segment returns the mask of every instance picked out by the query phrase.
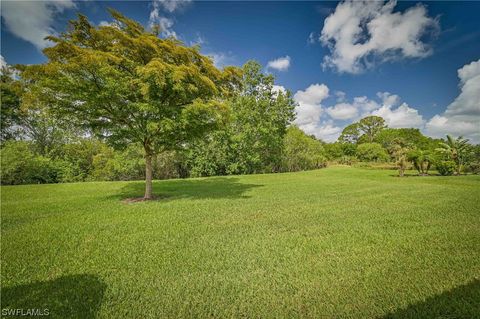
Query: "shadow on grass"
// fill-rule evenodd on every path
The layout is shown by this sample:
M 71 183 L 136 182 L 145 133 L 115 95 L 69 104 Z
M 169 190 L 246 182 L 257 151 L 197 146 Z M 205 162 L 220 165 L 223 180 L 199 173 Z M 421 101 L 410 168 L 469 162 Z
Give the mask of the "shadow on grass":
M 480 318 L 480 280 L 476 279 L 467 284 L 459 286 L 451 290 L 429 298 L 422 302 L 411 305 L 404 309 L 400 309 L 381 318 L 385 319 L 404 319 L 408 318 L 443 319 L 469 319 Z
M 83 274 L 61 277 L 51 281 L 35 282 L 28 284 L 3 288 L 1 290 L 1 301 L 2 317 L 33 317 L 18 314 L 12 316 L 11 310 L 21 309 L 25 314 L 29 311 L 39 311 L 49 318 L 95 318 L 100 308 L 106 287 L 104 283 L 95 276 Z
M 264 186 L 262 185 L 240 183 L 238 178 L 230 177 L 213 177 L 204 179 L 177 179 L 157 181 L 153 181 L 153 192 L 159 201 L 165 201 L 177 199 L 194 199 L 245 198 L 250 198 L 244 193 L 252 188 Z M 118 195 L 114 195 L 115 199 L 123 200 L 131 198 L 139 198 L 144 196 L 145 184 L 142 182 L 132 182 L 123 187 Z

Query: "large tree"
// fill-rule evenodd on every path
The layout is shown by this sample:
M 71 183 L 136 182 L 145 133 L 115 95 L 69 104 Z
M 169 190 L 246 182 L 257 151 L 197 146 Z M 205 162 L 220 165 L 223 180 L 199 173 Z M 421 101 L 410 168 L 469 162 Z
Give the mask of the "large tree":
M 262 72 L 262 67 L 258 62 L 248 61 L 243 67 L 240 89 L 236 93 L 231 99 L 231 113 L 230 120 L 223 130 L 214 132 L 201 141 L 194 143 L 188 156 L 193 176 L 223 175 L 228 174 L 245 174 L 271 172 L 279 171 L 282 167 L 282 154 L 284 138 L 289 124 L 294 118 L 295 103 L 291 96 L 290 92 L 282 90 L 274 90 L 274 76 Z
M 235 86 L 240 71 L 229 66 L 220 71 L 213 64 L 211 59 L 200 54 L 198 47 L 187 47 L 174 38 L 162 39 L 158 37 L 158 28 L 150 33 L 140 24 L 111 9 L 113 23 L 107 26 L 96 27 L 83 15 L 70 22 L 68 30 L 57 37 L 48 37 L 55 45 L 43 51 L 49 60 L 46 64 L 25 67 L 24 77 L 33 84 L 28 93 L 30 98 L 25 100 L 35 105 L 41 100 L 57 114 L 75 119 L 78 125 L 89 129 L 92 133 L 105 139 L 113 146 L 124 146 L 136 142 L 143 146 L 146 164 L 145 178 L 146 182 L 144 199 L 152 199 L 152 159 L 158 152 L 179 148 L 190 140 L 201 136 L 207 131 L 216 127 L 223 119 L 228 108 L 224 99 Z
M 361 133 L 360 128 L 360 124 L 356 122 L 349 125 L 344 128 L 338 140 L 343 143 L 347 143 L 356 144 L 358 141 L 360 137 Z
M 377 134 L 386 127 L 385 121 L 382 117 L 376 116 L 369 116 L 364 118 L 359 121 L 359 127 L 366 137 L 369 143 L 373 142 Z
M 295 119 L 295 103 L 289 91 L 274 90 L 274 77 L 263 73 L 261 65 L 255 61 L 248 61 L 243 67 L 243 73 L 241 89 L 237 95 L 232 99 L 232 121 L 230 127 L 234 147 L 237 157 L 236 161 L 238 169 L 235 173 L 246 173 L 277 172 L 281 167 L 283 141 L 288 125 Z

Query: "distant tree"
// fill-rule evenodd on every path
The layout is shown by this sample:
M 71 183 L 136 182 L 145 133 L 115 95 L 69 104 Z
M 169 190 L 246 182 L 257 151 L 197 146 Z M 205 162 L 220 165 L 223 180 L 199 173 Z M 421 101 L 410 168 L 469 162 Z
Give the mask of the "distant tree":
M 321 168 L 326 166 L 326 158 L 324 155 L 324 150 L 321 142 L 307 135 L 296 126 L 290 126 L 288 129 L 284 139 L 283 161 L 284 171 L 297 171 Z
M 339 138 L 339 142 L 355 144 L 357 143 L 360 137 L 361 133 L 360 128 L 360 124 L 358 123 L 352 123 L 344 128 Z
M 364 144 L 360 144 L 357 148 L 357 155 L 360 160 L 365 161 L 387 161 L 389 157 L 388 156 L 387 152 L 385 150 L 380 144 L 376 143 L 362 143 Z
M 456 174 L 460 174 L 464 161 L 467 156 L 469 149 L 468 139 L 465 139 L 461 136 L 456 139 L 449 135 L 447 135 L 446 141 L 440 143 L 440 147 L 436 149 L 439 153 L 443 154 L 446 158 L 454 162 L 456 166 Z
M 223 129 L 212 132 L 204 138 L 193 143 L 186 149 L 186 163 L 189 169 L 190 176 L 196 177 L 203 176 L 226 175 L 234 173 L 235 169 L 234 164 L 237 160 L 236 153 L 233 147 L 231 133 L 227 127 Z
M 204 176 L 234 174 L 245 174 L 269 172 L 275 172 L 281 170 L 283 143 L 288 125 L 294 118 L 294 110 L 295 104 L 289 92 L 277 92 L 273 90 L 274 76 L 262 73 L 262 66 L 254 61 L 249 61 L 242 68 L 242 77 L 237 91 L 229 99 L 231 107 L 229 119 L 221 129 L 211 133 L 203 139 L 190 144 L 187 148 L 187 163 L 192 176 Z
M 156 33 L 146 31 L 142 25 L 122 15 L 116 11 L 110 10 L 114 21 L 111 25 L 97 27 L 91 24 L 85 16 L 79 15 L 78 19 L 71 21 L 68 30 L 57 37 L 48 37 L 55 45 L 43 50 L 48 60 L 46 64 L 25 66 L 24 77 L 35 85 L 29 90 L 30 102 L 35 105 L 40 100 L 59 116 L 69 115 L 77 119 L 77 126 L 90 129 L 95 135 L 107 140 L 112 146 L 121 147 L 133 143 L 142 144 L 146 163 L 145 175 L 146 185 L 144 199 L 152 199 L 152 160 L 155 154 L 167 150 L 175 149 L 217 127 L 228 111 L 225 100 L 231 90 L 235 88 L 240 72 L 234 68 L 225 68 L 223 72 L 215 68 L 211 59 L 200 54 L 198 47 L 186 47 L 176 39 L 160 39 Z
M 389 149 L 395 142 L 396 140 L 401 139 L 407 142 L 412 147 L 425 150 L 430 149 L 432 150 L 436 147 L 437 143 L 432 139 L 423 135 L 419 129 L 413 128 L 385 128 L 378 133 L 375 137 L 374 142 L 381 144 L 385 149 Z
M 227 127 L 231 135 L 232 148 L 235 154 L 235 165 L 229 169 L 232 173 L 247 173 L 274 172 L 280 170 L 283 141 L 289 123 L 295 119 L 295 103 L 291 96 L 290 92 L 277 92 L 273 91 L 274 76 L 262 73 L 262 67 L 257 61 L 249 61 L 242 67 L 243 75 L 239 92 L 231 99 L 232 103 L 231 124 Z
M 386 128 L 385 120 L 381 117 L 377 116 L 369 116 L 364 118 L 359 121 L 359 128 L 364 134 L 365 135 L 368 142 L 372 143 L 379 132 Z

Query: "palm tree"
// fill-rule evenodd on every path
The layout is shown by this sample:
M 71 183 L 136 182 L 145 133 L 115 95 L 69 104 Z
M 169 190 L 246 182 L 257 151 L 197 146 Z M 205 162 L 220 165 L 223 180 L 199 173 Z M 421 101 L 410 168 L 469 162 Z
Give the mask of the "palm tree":
M 396 161 L 396 164 L 399 170 L 399 176 L 403 178 L 406 169 L 407 169 L 408 159 L 407 155 L 409 151 L 409 150 L 402 141 L 395 141 L 395 142 L 391 149 L 392 149 L 392 154 Z
M 456 165 L 456 174 L 460 174 L 464 158 L 468 151 L 468 139 L 464 139 L 461 135 L 456 139 L 449 135 L 448 134 L 446 142 L 441 142 L 440 147 L 435 150 L 443 154 L 449 158 L 447 159 L 454 161 Z
M 418 170 L 419 175 L 428 175 L 428 172 L 434 160 L 434 158 L 430 152 L 426 150 L 415 150 L 408 153 L 408 160 L 412 162 L 414 167 Z

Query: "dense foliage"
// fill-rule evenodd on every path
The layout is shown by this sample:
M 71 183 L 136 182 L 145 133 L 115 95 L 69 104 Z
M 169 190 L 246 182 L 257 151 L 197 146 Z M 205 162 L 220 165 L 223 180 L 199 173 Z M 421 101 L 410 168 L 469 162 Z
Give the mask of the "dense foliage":
M 283 171 L 291 171 L 308 170 L 326 167 L 326 158 L 324 155 L 324 149 L 321 142 L 307 135 L 296 126 L 290 126 L 288 129 L 284 139 L 284 146 L 282 167 Z

